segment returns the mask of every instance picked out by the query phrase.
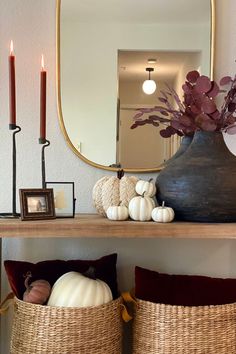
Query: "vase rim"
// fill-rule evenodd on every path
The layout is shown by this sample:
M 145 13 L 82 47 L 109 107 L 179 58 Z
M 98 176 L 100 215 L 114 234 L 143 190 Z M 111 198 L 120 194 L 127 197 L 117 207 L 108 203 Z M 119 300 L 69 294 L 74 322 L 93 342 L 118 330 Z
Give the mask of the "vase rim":
M 200 134 L 210 135 L 217 134 L 221 134 L 222 136 L 222 131 L 208 131 L 199 130 L 195 131 L 194 135 L 198 134 L 202 133 Z

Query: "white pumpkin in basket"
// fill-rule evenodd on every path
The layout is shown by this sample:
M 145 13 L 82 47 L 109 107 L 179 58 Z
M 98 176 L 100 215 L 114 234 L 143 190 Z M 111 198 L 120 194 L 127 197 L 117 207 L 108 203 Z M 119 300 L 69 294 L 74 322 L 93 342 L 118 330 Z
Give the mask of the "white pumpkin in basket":
M 147 221 L 151 220 L 151 217 L 152 211 L 155 207 L 155 202 L 152 198 L 144 196 L 144 194 L 141 196 L 137 196 L 131 199 L 130 203 L 129 204 L 129 214 L 132 219 L 136 221 Z
M 112 220 L 121 221 L 127 220 L 129 217 L 129 216 L 128 208 L 125 206 L 118 205 L 120 206 L 110 206 L 107 210 L 107 215 L 108 219 Z
M 119 205 L 128 207 L 129 202 L 133 197 L 137 195 L 135 190 L 135 186 L 138 180 L 138 178 L 134 176 L 125 176 L 121 177 L 118 173 L 118 177 L 112 176 L 106 176 L 100 179 L 94 186 L 92 195 L 95 208 L 100 215 L 106 216 L 107 209 L 111 206 L 117 206 Z
M 165 207 L 165 202 L 163 201 L 161 206 L 154 208 L 152 212 L 152 218 L 155 222 L 166 223 L 173 221 L 175 214 L 173 209 L 169 207 Z
M 108 285 L 104 281 L 97 279 L 92 279 L 80 273 L 72 271 L 64 274 L 56 281 L 52 289 L 47 305 L 51 306 L 74 307 L 83 307 L 96 306 L 101 305 L 107 303 L 112 300 L 112 293 Z
M 141 180 L 138 181 L 135 187 L 137 194 L 142 195 L 149 197 L 153 197 L 156 193 L 156 187 L 154 183 L 152 177 L 149 181 Z

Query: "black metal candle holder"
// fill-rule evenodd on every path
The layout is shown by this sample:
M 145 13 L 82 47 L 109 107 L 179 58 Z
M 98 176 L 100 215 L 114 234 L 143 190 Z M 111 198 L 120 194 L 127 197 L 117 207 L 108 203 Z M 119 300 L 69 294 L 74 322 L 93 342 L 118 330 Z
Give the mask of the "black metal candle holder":
M 41 159 L 41 165 L 42 181 L 42 188 L 45 189 L 46 187 L 46 180 L 45 163 L 45 148 L 49 146 L 50 145 L 50 141 L 46 139 L 42 138 L 39 138 L 39 144 L 42 144 Z
M 16 212 L 16 134 L 20 132 L 21 130 L 20 126 L 19 126 L 15 124 L 9 124 L 9 130 L 13 130 L 14 131 L 12 135 L 12 212 L 6 213 L 0 213 L 0 218 L 19 218 L 20 214 Z

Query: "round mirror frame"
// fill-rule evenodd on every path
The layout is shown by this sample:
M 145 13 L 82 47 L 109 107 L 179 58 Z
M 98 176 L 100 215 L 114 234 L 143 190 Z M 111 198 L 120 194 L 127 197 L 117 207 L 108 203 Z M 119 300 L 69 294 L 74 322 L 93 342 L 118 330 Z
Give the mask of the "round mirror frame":
M 100 169 L 117 172 L 121 169 L 102 165 L 94 162 L 88 159 L 81 154 L 75 147 L 71 141 L 67 133 L 65 126 L 62 112 L 61 97 L 61 80 L 60 69 L 61 65 L 60 58 L 60 29 L 61 7 L 61 0 L 57 0 L 56 7 L 56 74 L 57 104 L 60 127 L 66 141 L 71 150 L 82 160 L 92 166 Z M 215 45 L 215 0 L 210 0 L 211 4 L 211 27 L 210 50 L 210 76 L 212 80 L 214 76 Z M 123 168 L 124 172 L 131 173 L 143 173 L 156 172 L 161 170 L 161 167 L 157 167 L 155 168 L 141 168 L 137 169 L 131 168 Z

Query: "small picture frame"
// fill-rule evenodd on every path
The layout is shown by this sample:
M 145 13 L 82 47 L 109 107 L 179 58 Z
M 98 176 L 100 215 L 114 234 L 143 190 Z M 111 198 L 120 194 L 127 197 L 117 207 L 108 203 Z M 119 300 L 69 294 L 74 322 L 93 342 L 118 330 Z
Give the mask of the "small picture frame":
M 53 219 L 56 217 L 55 215 L 54 198 L 53 193 L 53 189 L 19 189 L 20 197 L 21 220 L 27 221 L 28 220 L 40 220 Z
M 74 218 L 75 214 L 75 202 L 76 200 L 74 194 L 74 182 L 46 182 L 46 187 L 49 188 L 53 189 L 54 195 L 54 201 L 56 217 L 59 218 Z

